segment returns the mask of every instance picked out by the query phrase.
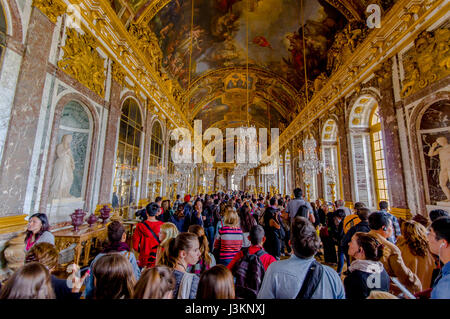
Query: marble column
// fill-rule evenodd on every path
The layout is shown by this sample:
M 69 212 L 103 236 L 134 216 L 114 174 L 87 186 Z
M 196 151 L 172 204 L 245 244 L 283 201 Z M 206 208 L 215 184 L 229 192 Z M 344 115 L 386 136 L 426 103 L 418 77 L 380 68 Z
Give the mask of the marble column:
M 100 185 L 99 204 L 106 204 L 112 202 L 112 188 L 115 171 L 115 166 L 114 166 L 116 155 L 116 143 L 118 139 L 118 127 L 121 114 L 120 95 L 121 89 L 121 85 L 112 78 L 111 85 L 111 94 L 110 105 L 107 124 L 105 142 L 103 161 Z
M 0 212 L 4 215 L 14 215 L 20 213 L 28 213 L 23 211 L 27 187 L 36 135 L 39 115 L 41 106 L 48 59 L 55 25 L 37 8 L 32 7 L 27 35 L 27 41 L 17 85 L 2 160 L 0 164 L 0 206 Z
M 382 125 L 382 130 L 384 146 L 384 151 L 386 170 L 390 201 L 390 206 L 393 210 L 398 209 L 406 214 L 408 208 L 406 194 L 406 188 L 402 165 L 401 150 L 398 125 L 395 106 L 395 102 L 393 89 L 392 72 L 392 62 L 389 58 L 382 66 L 380 70 L 376 74 L 379 86 L 381 97 L 381 101 L 379 106 Z
M 338 140 L 340 153 L 339 154 L 340 162 L 342 170 L 342 175 L 340 178 L 341 182 L 341 186 L 343 190 L 344 198 L 341 198 L 346 202 L 352 202 L 353 196 L 351 181 L 350 160 L 350 151 L 348 142 L 349 130 L 349 124 L 347 119 L 345 115 L 345 102 L 341 99 L 336 106 L 337 109 L 336 114 L 338 117 L 337 125 L 338 131 Z

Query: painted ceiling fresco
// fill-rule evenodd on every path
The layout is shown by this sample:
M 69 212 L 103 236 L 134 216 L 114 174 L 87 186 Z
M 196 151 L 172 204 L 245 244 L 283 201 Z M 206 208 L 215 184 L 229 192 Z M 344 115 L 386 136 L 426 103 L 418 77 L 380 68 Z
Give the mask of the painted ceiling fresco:
M 191 33 L 192 0 L 172 0 L 150 21 L 150 27 L 157 37 L 164 56 L 162 64 L 166 71 L 186 89 L 191 81 L 200 75 L 212 70 L 227 67 L 247 65 L 247 54 L 249 65 L 271 70 L 290 82 L 295 88 L 300 89 L 304 83 L 305 75 L 305 59 L 302 52 L 306 51 L 306 68 L 309 79 L 313 79 L 326 70 L 327 62 L 327 51 L 331 45 L 336 32 L 345 26 L 346 20 L 340 12 L 323 0 L 312 0 L 304 1 L 304 18 L 306 23 L 303 31 L 300 24 L 301 18 L 300 0 L 252 0 L 248 1 L 234 0 L 194 0 L 193 28 Z M 190 44 L 192 40 L 192 57 L 190 53 Z M 306 47 L 303 51 L 303 41 Z
M 282 115 L 271 105 L 261 99 L 255 99 L 253 103 L 248 106 L 248 114 L 247 111 L 247 105 L 230 105 L 226 102 L 224 97 L 219 97 L 203 107 L 200 112 L 196 115 L 196 119 L 202 120 L 202 127 L 203 131 L 212 126 L 218 127 L 222 129 L 226 127 L 242 126 L 248 122 L 255 125 L 255 127 L 279 127 L 284 121 Z

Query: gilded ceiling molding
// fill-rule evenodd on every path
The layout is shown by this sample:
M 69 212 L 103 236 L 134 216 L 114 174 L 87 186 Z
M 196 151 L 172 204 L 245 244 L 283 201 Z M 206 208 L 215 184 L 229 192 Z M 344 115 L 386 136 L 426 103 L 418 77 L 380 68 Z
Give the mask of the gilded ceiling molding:
M 66 10 L 66 6 L 62 1 L 58 0 L 33 0 L 32 5 L 33 6 L 37 8 L 43 13 L 54 23 L 56 23 L 57 19 L 60 15 L 64 14 Z
M 280 147 L 287 143 L 317 118 L 334 106 L 337 101 L 360 85 L 366 79 L 374 73 L 376 66 L 395 55 L 417 37 L 419 33 L 427 28 L 444 16 L 450 9 L 450 2 L 443 0 L 418 0 L 414 2 L 407 0 L 398 0 L 382 19 L 381 23 L 382 27 L 378 29 L 373 29 L 355 51 L 330 78 L 320 91 L 315 94 L 307 106 L 301 111 L 284 132 L 280 136 Z
M 87 33 L 81 35 L 77 33 L 75 29 L 71 28 L 67 28 L 66 31 L 67 36 L 65 41 L 65 45 L 62 48 L 64 55 L 57 63 L 59 68 L 102 97 L 104 97 L 105 91 L 105 81 L 106 77 L 104 64 L 106 60 L 102 58 L 96 48 L 98 46 L 94 37 Z
M 405 72 L 405 77 L 402 84 L 401 96 L 404 98 L 449 75 L 450 73 L 450 52 L 449 47 L 450 29 L 445 28 L 441 28 L 434 31 L 425 31 L 421 32 L 416 40 L 413 48 L 403 55 L 403 64 Z
M 327 2 L 337 9 L 338 9 L 339 12 L 343 14 L 348 21 L 361 20 L 361 16 L 356 6 L 353 4 L 351 0 L 326 0 L 326 3 Z
M 167 91 L 167 84 L 161 76 L 153 69 L 144 53 L 111 8 L 107 0 L 74 0 L 66 0 L 78 5 L 81 9 L 81 22 L 85 25 L 88 32 L 98 39 L 99 45 L 103 47 L 105 52 L 118 64 L 122 66 L 124 71 L 130 80 L 136 84 L 132 88 L 135 92 L 139 90 L 157 105 L 157 109 L 164 117 L 169 118 L 172 123 L 178 127 L 186 127 L 192 131 L 193 129 L 185 116 L 181 111 L 178 104 L 172 95 Z
M 136 23 L 139 23 L 143 21 L 145 22 L 149 22 L 159 11 L 172 1 L 173 0 L 154 0 L 151 4 L 146 7 L 142 13 L 138 13 L 138 18 L 137 16 Z

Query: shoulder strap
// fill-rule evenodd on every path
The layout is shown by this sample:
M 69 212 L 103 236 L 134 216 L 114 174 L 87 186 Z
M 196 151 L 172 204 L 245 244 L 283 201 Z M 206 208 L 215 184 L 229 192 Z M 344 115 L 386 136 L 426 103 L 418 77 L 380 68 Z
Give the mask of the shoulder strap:
M 296 298 L 297 299 L 311 299 L 312 295 L 313 295 L 322 279 L 323 275 L 323 266 L 318 262 L 315 259 L 311 264 L 304 280 L 301 288 Z
M 157 241 L 159 245 L 161 243 L 158 236 L 156 234 L 147 223 L 143 222 L 143 223 L 148 229 Z
M 259 250 L 254 254 L 259 257 L 260 257 L 266 253 L 264 250 L 265 249 L 261 249 Z

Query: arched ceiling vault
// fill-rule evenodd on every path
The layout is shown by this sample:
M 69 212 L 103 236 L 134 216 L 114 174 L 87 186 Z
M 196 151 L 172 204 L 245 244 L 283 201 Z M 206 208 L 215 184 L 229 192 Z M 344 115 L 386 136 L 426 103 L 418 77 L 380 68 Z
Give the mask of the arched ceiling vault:
M 336 63 L 333 57 L 336 52 L 333 46 L 338 34 L 345 31 L 348 23 L 362 23 L 368 0 L 136 0 L 108 0 L 112 8 L 139 45 L 172 92 L 183 113 L 191 120 L 209 118 L 209 125 L 226 121 L 233 122 L 243 109 L 243 105 L 250 105 L 251 121 L 267 126 L 276 123 L 286 125 L 293 119 L 300 108 L 301 95 L 305 92 L 305 86 L 316 79 L 326 79 L 331 73 Z M 348 36 L 352 36 L 352 30 L 347 29 Z M 260 114 L 267 114 L 265 119 Z

